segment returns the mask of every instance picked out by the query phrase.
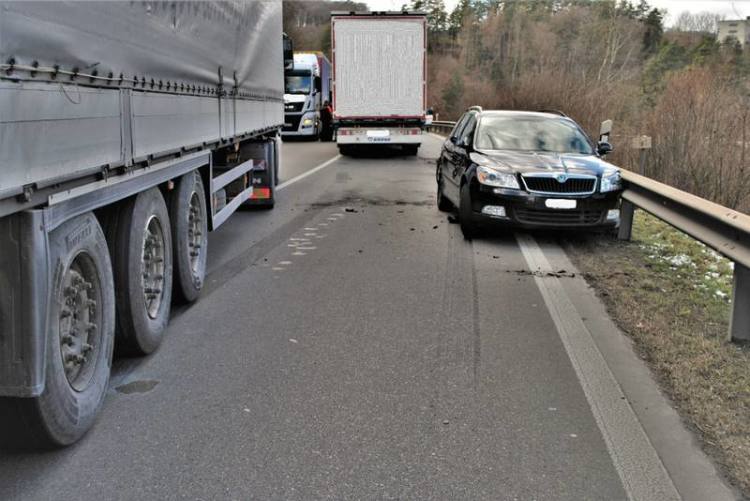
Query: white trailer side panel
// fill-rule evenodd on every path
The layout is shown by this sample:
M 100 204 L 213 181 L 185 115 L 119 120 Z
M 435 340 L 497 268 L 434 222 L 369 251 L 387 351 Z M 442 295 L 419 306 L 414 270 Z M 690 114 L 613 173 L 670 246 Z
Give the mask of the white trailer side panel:
M 7 190 L 42 180 L 50 180 L 90 167 L 119 162 L 122 158 L 121 115 L 121 94 L 116 90 L 89 88 L 30 82 L 16 83 L 0 81 L 0 196 Z
M 371 17 L 333 17 L 332 25 L 334 56 L 334 113 L 337 118 L 420 117 L 424 115 L 425 98 L 424 94 L 425 44 L 425 20 L 422 16 L 377 18 Z

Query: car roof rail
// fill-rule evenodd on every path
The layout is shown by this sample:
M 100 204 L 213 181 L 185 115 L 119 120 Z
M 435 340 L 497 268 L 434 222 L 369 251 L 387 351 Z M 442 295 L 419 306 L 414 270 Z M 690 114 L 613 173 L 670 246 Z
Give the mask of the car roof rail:
M 483 110 L 481 106 L 477 105 L 469 107 L 467 111 L 475 111 L 482 112 Z
M 558 110 L 550 109 L 543 109 L 538 111 L 541 113 L 545 113 L 556 114 L 563 117 L 568 118 L 569 118 L 567 114 L 562 111 Z

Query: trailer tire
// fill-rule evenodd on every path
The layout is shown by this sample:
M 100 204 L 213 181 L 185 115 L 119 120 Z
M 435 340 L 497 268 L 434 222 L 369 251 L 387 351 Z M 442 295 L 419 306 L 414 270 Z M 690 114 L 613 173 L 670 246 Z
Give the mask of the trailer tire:
M 109 240 L 112 257 L 115 285 L 115 295 L 117 306 L 116 341 L 118 353 L 137 356 L 151 353 L 160 345 L 169 318 L 172 289 L 172 243 L 169 218 L 166 205 L 160 191 L 156 188 L 151 188 L 125 201 L 118 212 L 117 221 L 112 230 L 112 235 Z
M 176 300 L 187 304 L 198 299 L 205 279 L 208 235 L 207 212 L 204 186 L 199 171 L 194 171 L 181 176 L 171 194 L 170 205 L 170 215 L 173 249 L 173 292 Z
M 4 448 L 45 449 L 69 445 L 81 438 L 93 425 L 104 400 L 109 382 L 114 340 L 115 318 L 114 284 L 109 252 L 104 234 L 95 216 L 89 212 L 65 222 L 49 234 L 49 247 L 51 282 L 45 360 L 45 386 L 41 395 L 33 398 L 0 398 L 0 443 Z

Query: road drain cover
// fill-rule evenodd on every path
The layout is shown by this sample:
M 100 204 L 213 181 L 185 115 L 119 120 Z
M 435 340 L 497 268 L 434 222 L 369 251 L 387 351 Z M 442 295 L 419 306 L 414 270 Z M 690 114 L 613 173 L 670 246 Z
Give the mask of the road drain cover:
M 141 393 L 146 393 L 152 390 L 159 382 L 155 380 L 138 380 L 116 387 L 116 391 L 120 393 L 126 394 Z

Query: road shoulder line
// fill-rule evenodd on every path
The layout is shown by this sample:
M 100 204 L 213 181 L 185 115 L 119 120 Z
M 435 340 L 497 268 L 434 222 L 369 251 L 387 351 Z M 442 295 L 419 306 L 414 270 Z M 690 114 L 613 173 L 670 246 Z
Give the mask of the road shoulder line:
M 547 271 L 554 271 L 538 244 L 530 235 L 518 233 L 515 237 L 531 272 L 542 271 L 539 275 L 535 274 L 534 279 L 540 291 L 586 397 L 594 417 L 606 443 L 610 455 L 630 500 L 679 500 L 680 496 L 667 471 L 587 328 L 558 278 L 554 276 L 545 276 Z

